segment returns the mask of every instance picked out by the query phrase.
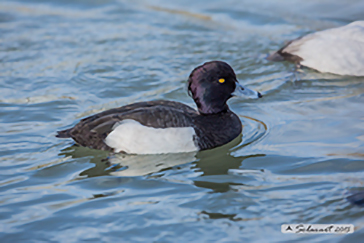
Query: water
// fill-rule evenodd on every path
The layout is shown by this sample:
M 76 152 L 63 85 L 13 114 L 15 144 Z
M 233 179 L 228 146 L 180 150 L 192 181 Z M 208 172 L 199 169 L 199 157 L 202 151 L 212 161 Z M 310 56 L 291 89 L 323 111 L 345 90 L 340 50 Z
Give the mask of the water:
M 307 69 L 297 73 L 289 63 L 271 63 L 264 59 L 266 55 L 279 47 L 286 41 L 312 31 L 343 25 L 357 19 L 364 19 L 362 1 L 287 1 L 138 1 L 1 1 L 0 6 L 0 221 L 0 242 L 94 242 L 184 242 L 188 241 L 199 242 L 275 242 L 302 241 L 361 242 L 364 236 L 364 208 L 350 204 L 346 198 L 354 191 L 363 190 L 364 162 L 364 79 L 323 74 Z M 232 98 L 229 105 L 241 118 L 244 125 L 243 136 L 225 146 L 213 150 L 189 154 L 142 156 L 116 155 L 74 146 L 71 140 L 54 138 L 56 130 L 69 127 L 82 117 L 107 109 L 138 101 L 157 99 L 175 100 L 194 106 L 186 91 L 186 79 L 194 66 L 215 59 L 227 61 L 233 66 L 241 83 L 262 92 L 264 99 L 244 101 Z M 304 235 L 282 234 L 279 227 L 287 223 L 320 223 L 355 224 L 355 233 L 350 235 Z

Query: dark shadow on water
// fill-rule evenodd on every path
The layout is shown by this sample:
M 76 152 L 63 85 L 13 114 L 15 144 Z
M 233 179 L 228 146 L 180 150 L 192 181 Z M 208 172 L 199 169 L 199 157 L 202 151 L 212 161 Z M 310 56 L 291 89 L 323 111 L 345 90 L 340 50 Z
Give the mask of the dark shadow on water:
M 350 193 L 351 195 L 347 197 L 347 199 L 351 204 L 359 206 L 364 207 L 364 190 L 354 190 L 356 191 L 351 191 Z
M 234 221 L 238 221 L 241 219 L 237 218 L 236 219 L 237 214 L 227 214 L 217 213 L 213 213 L 205 211 L 203 211 L 200 213 L 206 215 L 211 219 L 225 219 L 223 218 L 228 219 Z
M 213 220 L 220 219 L 227 219 L 231 221 L 244 221 L 257 220 L 260 218 L 245 218 L 237 217 L 238 214 L 231 214 L 217 213 L 209 212 L 204 210 L 200 212 L 200 214 L 208 216 L 208 218 Z

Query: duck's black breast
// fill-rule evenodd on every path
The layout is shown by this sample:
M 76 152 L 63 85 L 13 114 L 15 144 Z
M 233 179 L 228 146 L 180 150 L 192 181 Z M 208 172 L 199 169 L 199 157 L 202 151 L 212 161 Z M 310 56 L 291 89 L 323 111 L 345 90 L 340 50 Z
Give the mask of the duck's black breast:
M 80 145 L 96 149 L 112 151 L 113 149 L 106 144 L 105 140 L 114 129 L 116 125 L 122 121 L 129 120 L 133 120 L 144 126 L 154 128 L 191 128 L 195 131 L 194 142 L 197 146 L 198 150 L 210 149 L 228 143 L 239 135 L 242 130 L 240 119 L 234 113 L 229 110 L 215 114 L 206 115 L 202 115 L 192 108 L 184 104 L 178 102 L 158 100 L 160 101 L 141 102 L 105 111 L 83 119 L 72 128 L 58 132 L 57 136 L 65 138 L 69 137 L 74 139 Z
M 216 114 L 206 115 L 200 115 L 196 117 L 194 126 L 198 140 L 198 144 L 201 150 L 209 149 L 221 146 L 231 141 L 241 134 L 242 130 L 242 125 L 240 120 L 238 116 L 234 113 L 228 109 L 228 110 Z

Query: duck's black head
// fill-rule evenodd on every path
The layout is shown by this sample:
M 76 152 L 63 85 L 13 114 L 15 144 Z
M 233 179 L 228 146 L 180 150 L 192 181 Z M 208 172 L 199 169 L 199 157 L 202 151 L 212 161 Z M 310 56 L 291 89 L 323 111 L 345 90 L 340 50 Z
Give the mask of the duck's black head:
M 191 73 L 188 80 L 188 91 L 194 100 L 201 114 L 213 114 L 228 110 L 228 107 L 226 103 L 228 99 L 235 95 L 242 96 L 246 96 L 256 98 L 262 97 L 260 93 L 246 88 L 240 85 L 238 82 L 234 71 L 229 64 L 221 61 L 210 61 L 212 62 L 207 62 L 202 65 L 195 68 Z

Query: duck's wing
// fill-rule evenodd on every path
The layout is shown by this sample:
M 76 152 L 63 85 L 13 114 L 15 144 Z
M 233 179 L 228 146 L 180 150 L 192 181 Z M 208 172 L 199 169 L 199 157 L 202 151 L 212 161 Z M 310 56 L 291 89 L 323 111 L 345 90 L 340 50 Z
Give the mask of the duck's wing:
M 179 102 L 167 101 L 153 101 L 149 102 L 144 102 L 136 103 L 121 107 L 108 110 L 83 119 L 72 128 L 58 132 L 57 137 L 64 138 L 72 138 L 79 144 L 82 146 L 104 150 L 111 150 L 111 148 L 105 144 L 104 140 L 110 132 L 112 132 L 116 124 L 124 120 L 129 119 L 136 121 L 145 126 L 156 128 L 177 127 L 191 127 L 193 124 L 193 117 L 198 113 L 192 108 Z
M 288 60 L 316 70 L 322 72 L 332 73 L 341 75 L 364 76 L 364 21 L 357 21 L 348 25 L 340 27 L 317 32 L 301 37 L 290 42 L 282 48 L 268 57 L 267 60 L 277 61 Z

